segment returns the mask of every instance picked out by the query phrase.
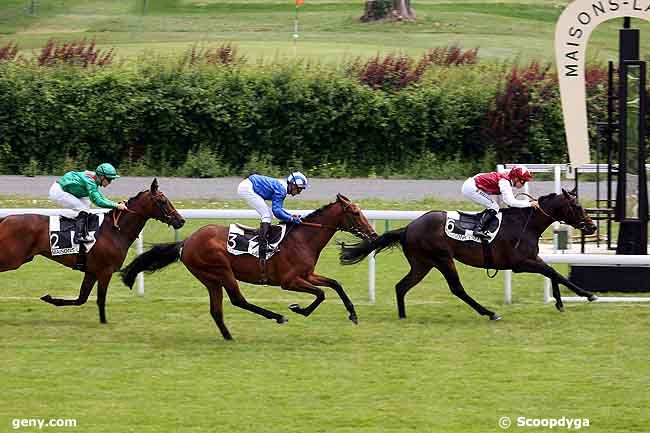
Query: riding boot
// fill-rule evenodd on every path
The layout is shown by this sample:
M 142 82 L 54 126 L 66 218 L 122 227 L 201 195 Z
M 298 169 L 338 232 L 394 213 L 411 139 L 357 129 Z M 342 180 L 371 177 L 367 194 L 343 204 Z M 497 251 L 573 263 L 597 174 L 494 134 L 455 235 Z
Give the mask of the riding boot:
M 78 216 L 76 221 L 75 230 L 75 234 L 73 240 L 73 242 L 78 244 L 83 243 L 89 243 L 93 241 L 93 240 L 89 235 L 87 227 L 87 222 L 89 214 L 85 211 L 81 211 Z
M 259 232 L 259 251 L 259 258 L 261 273 L 261 282 L 267 282 L 266 267 L 266 258 L 268 246 L 268 235 L 270 227 L 270 223 L 266 222 L 261 222 Z
M 485 239 L 489 237 L 489 233 L 487 232 L 487 228 L 492 218 L 496 217 L 497 211 L 493 209 L 486 209 L 482 214 L 479 223 L 474 230 L 474 236 L 480 239 Z

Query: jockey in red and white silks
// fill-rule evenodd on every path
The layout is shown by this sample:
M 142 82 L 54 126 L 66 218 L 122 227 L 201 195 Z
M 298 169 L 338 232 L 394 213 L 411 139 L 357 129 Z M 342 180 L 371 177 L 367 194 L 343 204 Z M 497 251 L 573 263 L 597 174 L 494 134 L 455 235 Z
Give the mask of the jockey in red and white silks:
M 521 208 L 530 207 L 538 207 L 537 201 L 520 200 L 515 198 L 513 191 L 513 187 L 518 189 L 523 187 L 527 181 L 532 180 L 532 175 L 528 169 L 524 166 L 517 166 L 508 172 L 500 173 L 496 172 L 486 173 L 480 173 L 467 179 L 462 186 L 462 194 L 470 200 L 487 208 L 481 217 L 479 224 L 474 232 L 475 236 L 481 238 L 487 237 L 485 230 L 490 220 L 495 217 L 499 209 L 499 205 L 490 195 L 501 195 L 504 201 L 508 206 Z

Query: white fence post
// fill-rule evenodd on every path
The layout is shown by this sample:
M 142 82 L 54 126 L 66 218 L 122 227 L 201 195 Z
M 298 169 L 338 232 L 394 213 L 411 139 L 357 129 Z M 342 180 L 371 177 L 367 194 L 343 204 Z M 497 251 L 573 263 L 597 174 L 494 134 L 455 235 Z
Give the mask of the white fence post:
M 144 273 L 140 272 L 137 276 L 137 296 L 144 296 Z M 141 231 L 136 240 L 136 252 L 138 256 L 144 252 L 143 231 Z
M 561 166 L 557 164 L 554 167 L 554 192 L 557 194 L 561 194 L 562 190 L 561 183 Z M 553 224 L 553 248 L 556 252 L 559 248 L 559 241 L 557 232 L 560 227 L 560 223 L 556 221 Z
M 551 301 L 551 280 L 548 278 L 544 277 L 544 302 L 546 303 L 550 303 Z
M 507 304 L 511 304 L 512 302 L 512 271 L 510 270 L 506 270 L 505 273 L 504 299 L 504 303 Z
M 368 289 L 369 303 L 374 304 L 376 299 L 375 276 L 375 254 L 373 250 L 368 257 L 368 270 L 369 274 L 368 276 L 369 282 Z M 371 224 L 374 230 L 376 227 L 376 221 L 371 219 Z

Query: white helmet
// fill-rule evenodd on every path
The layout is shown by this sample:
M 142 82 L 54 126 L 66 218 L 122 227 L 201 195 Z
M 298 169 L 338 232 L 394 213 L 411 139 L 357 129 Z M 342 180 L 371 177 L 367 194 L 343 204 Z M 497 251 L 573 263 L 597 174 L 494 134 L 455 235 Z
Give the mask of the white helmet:
M 308 188 L 308 181 L 306 176 L 300 172 L 296 171 L 289 174 L 287 178 L 287 183 L 289 184 L 293 184 L 303 189 Z

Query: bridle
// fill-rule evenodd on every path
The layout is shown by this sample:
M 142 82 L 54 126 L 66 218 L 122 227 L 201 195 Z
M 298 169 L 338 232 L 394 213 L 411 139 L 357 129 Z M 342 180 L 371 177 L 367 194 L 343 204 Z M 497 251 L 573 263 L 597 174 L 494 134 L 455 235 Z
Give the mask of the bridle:
M 575 225 L 565 222 L 566 218 L 562 219 L 557 218 L 551 215 L 543 209 L 539 200 L 526 193 L 523 192 L 516 195 L 524 195 L 528 197 L 533 200 L 538 201 L 539 205 L 537 209 L 544 215 L 553 221 L 563 223 L 561 224 L 571 225 L 578 229 L 582 230 L 587 225 L 583 219 Z M 570 214 L 566 216 L 571 217 L 576 216 L 575 210 L 573 206 L 569 206 Z M 528 222 L 528 221 L 532 215 L 532 212 L 531 212 L 524 227 L 524 231 Z M 575 204 L 575 199 L 571 199 L 569 203 L 571 204 Z

